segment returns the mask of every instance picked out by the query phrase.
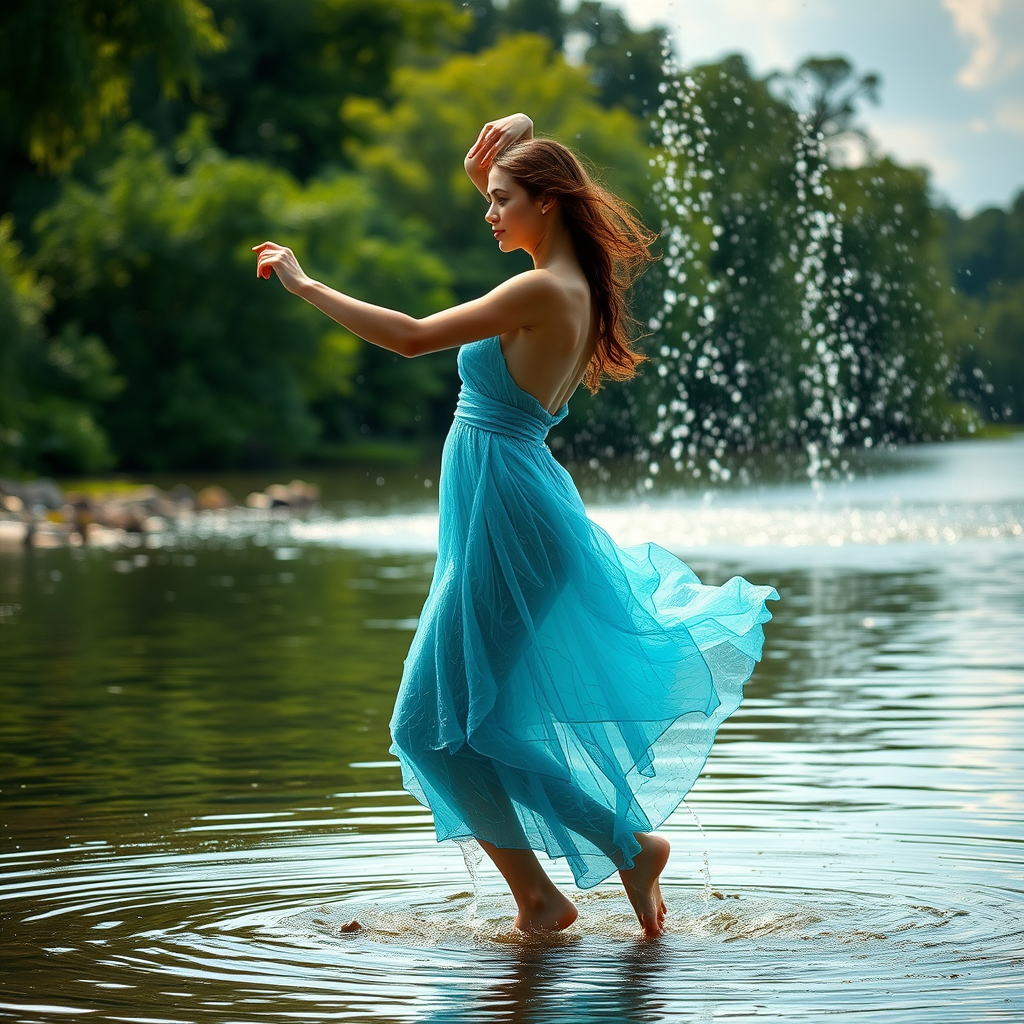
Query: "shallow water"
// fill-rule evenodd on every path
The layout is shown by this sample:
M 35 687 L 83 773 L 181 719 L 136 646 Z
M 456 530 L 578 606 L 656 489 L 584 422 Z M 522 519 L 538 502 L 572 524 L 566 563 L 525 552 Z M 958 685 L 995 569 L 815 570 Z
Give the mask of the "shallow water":
M 593 515 L 622 540 L 654 539 L 677 551 L 711 583 L 738 572 L 780 589 L 765 651 L 740 710 L 724 725 L 703 776 L 685 805 L 667 823 L 675 849 L 665 879 L 671 926 L 662 942 L 640 943 L 626 902 L 611 882 L 580 896 L 580 922 L 561 937 L 529 941 L 511 933 L 512 905 L 492 868 L 482 868 L 477 896 L 458 846 L 434 843 L 428 814 L 402 792 L 385 730 L 403 658 L 430 577 L 436 510 L 410 480 L 345 494 L 325 513 L 300 521 L 250 513 L 197 518 L 182 534 L 131 550 L 0 552 L 0 904 L 3 966 L 0 1018 L 192 1021 L 634 1021 L 845 1017 L 877 1021 L 1022 1021 L 1024 1008 L 1024 437 L 882 453 L 856 481 L 815 492 L 806 483 L 636 496 L 607 489 L 592 499 Z M 354 916 L 365 925 L 360 934 L 339 931 Z

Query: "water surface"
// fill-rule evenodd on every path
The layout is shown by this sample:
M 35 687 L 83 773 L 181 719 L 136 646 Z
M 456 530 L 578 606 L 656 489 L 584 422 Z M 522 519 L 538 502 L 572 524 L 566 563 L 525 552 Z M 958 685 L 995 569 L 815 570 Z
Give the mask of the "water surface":
M 593 515 L 622 540 L 658 539 L 714 583 L 738 572 L 780 590 L 761 663 L 739 711 L 723 726 L 704 775 L 665 829 L 675 848 L 666 877 L 671 929 L 660 943 L 639 942 L 627 903 L 611 882 L 580 896 L 579 924 L 553 940 L 523 940 L 511 931 L 512 905 L 493 869 L 481 867 L 476 895 L 459 846 L 435 844 L 427 812 L 403 793 L 386 730 L 403 659 L 432 570 L 436 509 L 422 469 L 399 480 L 338 483 L 326 511 L 298 521 L 251 512 L 199 517 L 178 533 L 132 549 L 0 552 L 0 901 L 3 959 L 0 1017 L 11 1020 L 264 1021 L 634 1021 L 844 1017 L 882 1022 L 1024 1020 L 1024 438 L 882 452 L 854 482 L 813 490 L 805 482 L 699 491 L 589 489 Z M 354 916 L 366 926 L 357 936 L 339 931 Z

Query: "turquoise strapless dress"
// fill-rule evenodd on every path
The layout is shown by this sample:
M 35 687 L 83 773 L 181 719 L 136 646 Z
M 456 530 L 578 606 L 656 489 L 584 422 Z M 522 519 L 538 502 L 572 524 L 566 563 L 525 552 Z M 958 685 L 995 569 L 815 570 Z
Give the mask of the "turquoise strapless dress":
M 461 347 L 457 361 L 463 386 L 442 458 L 438 557 L 431 585 L 405 665 L 391 729 L 406 789 L 432 810 L 438 840 L 479 838 L 505 848 L 530 848 L 567 859 L 579 887 L 590 887 L 631 863 L 640 848 L 633 833 L 653 831 L 677 807 L 700 773 L 721 722 L 739 706 L 743 687 L 761 653 L 767 600 L 778 596 L 774 589 L 734 577 L 721 587 L 704 586 L 686 565 L 655 543 L 622 549 L 589 518 L 572 480 L 544 444 L 548 430 L 567 415 L 567 406 L 552 415 L 511 380 L 497 337 Z

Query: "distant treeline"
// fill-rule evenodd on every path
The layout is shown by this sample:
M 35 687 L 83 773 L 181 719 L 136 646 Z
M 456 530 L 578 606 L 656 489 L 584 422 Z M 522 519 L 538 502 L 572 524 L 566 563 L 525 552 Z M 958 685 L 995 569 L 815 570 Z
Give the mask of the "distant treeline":
M 360 297 L 420 315 L 479 294 L 529 262 L 497 253 L 482 221 L 484 206 L 462 170 L 462 157 L 484 121 L 515 110 L 527 110 L 541 131 L 574 145 L 655 228 L 663 218 L 655 194 L 660 136 L 653 123 L 664 94 L 665 30 L 635 31 L 613 5 L 587 0 L 566 14 L 556 0 L 291 0 L 162 0 L 141 6 L 130 0 L 10 0 L 0 11 L 0 329 L 0 472 L 55 473 L 264 466 L 341 460 L 436 440 L 447 429 L 458 381 L 451 352 L 406 362 L 365 344 L 312 309 L 255 278 L 250 246 L 269 237 L 290 244 L 311 273 Z M 961 365 L 952 385 L 909 414 L 903 437 L 934 435 L 947 407 L 966 401 L 990 419 L 1024 421 L 1024 195 L 1009 212 L 990 210 L 966 221 L 930 202 L 926 175 L 870 154 L 864 168 L 835 171 L 842 194 L 870 196 L 876 228 L 898 200 L 908 246 L 862 244 L 862 259 L 899 278 L 902 298 L 929 308 L 885 323 L 893 339 L 905 330 L 919 361 L 931 358 L 920 339 L 940 339 L 941 355 Z M 841 61 L 809 63 L 810 95 L 753 77 L 740 58 L 729 58 L 727 79 L 758 108 L 743 145 L 734 148 L 724 132 L 719 159 L 730 171 L 708 185 L 715 209 L 729 209 L 729 195 L 771 190 L 780 162 L 755 157 L 792 140 L 793 109 L 823 116 L 818 128 L 835 139 L 855 131 L 855 101 L 877 85 Z M 621 451 L 648 445 L 660 382 L 650 370 L 636 385 L 608 387 L 592 399 L 579 396 L 566 438 L 578 456 L 613 443 Z M 642 284 L 635 300 L 641 321 L 666 324 L 647 343 L 654 352 L 675 344 L 664 306 L 667 280 L 660 266 Z M 812 87 L 836 72 L 847 85 L 848 110 L 823 108 Z M 749 324 L 772 309 L 770 293 L 737 287 L 733 301 L 750 303 Z M 720 92 L 725 77 L 705 67 L 697 77 Z

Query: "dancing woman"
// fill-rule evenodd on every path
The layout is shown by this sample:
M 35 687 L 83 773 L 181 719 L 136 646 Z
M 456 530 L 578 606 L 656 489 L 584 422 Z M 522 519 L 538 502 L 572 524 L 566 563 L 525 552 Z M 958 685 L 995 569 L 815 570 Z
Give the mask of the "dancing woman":
M 276 273 L 283 284 L 366 341 L 407 357 L 457 347 L 462 388 L 441 463 L 439 545 L 435 573 L 405 665 L 390 731 L 407 790 L 433 811 L 438 840 L 475 838 L 503 875 L 519 908 L 514 925 L 525 932 L 561 930 L 576 920 L 576 907 L 549 879 L 534 851 L 566 858 L 578 886 L 590 888 L 617 870 L 646 937 L 663 933 L 666 910 L 658 882 L 669 856 L 669 842 L 653 832 L 680 803 L 701 770 L 720 722 L 738 706 L 744 684 L 760 656 L 771 589 L 735 577 L 720 588 L 703 586 L 687 566 L 656 544 L 622 550 L 589 519 L 571 479 L 545 446 L 546 435 L 567 413 L 567 401 L 581 381 L 595 391 L 604 377 L 628 380 L 643 357 L 631 347 L 625 292 L 649 259 L 651 236 L 620 201 L 592 181 L 571 151 L 554 141 L 533 139 L 531 119 L 519 113 L 486 124 L 466 157 L 465 169 L 488 203 L 486 220 L 502 253 L 524 249 L 535 265 L 477 299 L 420 319 L 347 296 L 307 277 L 289 249 L 270 241 L 255 247 L 259 277 Z

